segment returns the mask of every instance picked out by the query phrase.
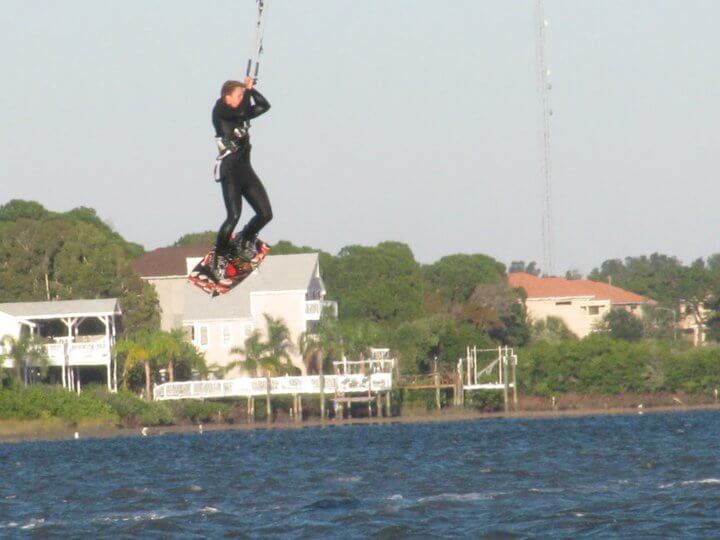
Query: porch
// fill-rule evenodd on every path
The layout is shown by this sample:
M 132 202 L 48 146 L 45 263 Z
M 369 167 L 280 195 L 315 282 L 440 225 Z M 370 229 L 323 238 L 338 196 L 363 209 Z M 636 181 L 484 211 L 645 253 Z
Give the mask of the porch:
M 46 355 L 46 365 L 50 368 L 59 368 L 61 381 L 64 388 L 68 388 L 79 392 L 81 388 L 81 368 L 90 367 L 104 367 L 107 386 L 110 391 L 118 391 L 117 365 L 112 354 L 116 336 L 116 318 L 120 316 L 121 312 L 117 299 L 94 299 L 46 302 L 4 303 L 0 305 L 0 311 L 30 323 L 30 332 L 45 341 L 43 345 Z M 12 367 L 12 360 L 5 360 L 5 367 Z M 38 368 L 43 366 L 30 364 L 26 367 Z

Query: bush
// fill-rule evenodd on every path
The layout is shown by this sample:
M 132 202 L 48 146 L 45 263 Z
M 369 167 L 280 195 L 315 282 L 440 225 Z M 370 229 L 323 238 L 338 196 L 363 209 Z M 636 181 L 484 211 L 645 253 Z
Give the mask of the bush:
M 173 402 L 171 406 L 176 418 L 180 419 L 182 418 L 190 420 L 195 423 L 200 422 L 210 422 L 219 418 L 217 417 L 227 418 L 231 410 L 230 406 L 224 403 L 208 401 L 182 400 L 182 401 Z
M 141 399 L 128 390 L 122 389 L 117 393 L 111 393 L 104 389 L 96 388 L 87 392 L 111 408 L 120 418 L 123 424 L 129 427 L 139 425 L 147 426 L 158 425 L 169 425 L 174 423 L 174 419 L 170 410 L 164 403 L 154 402 L 149 402 Z
M 110 406 L 87 393 L 78 394 L 61 388 L 36 385 L 28 388 L 0 389 L 0 418 L 7 419 L 42 419 L 57 418 L 68 421 L 73 422 L 91 418 L 118 422 L 118 416 Z
M 518 383 L 525 394 L 548 396 L 571 392 L 581 394 L 616 394 L 628 392 L 671 392 L 684 391 L 689 393 L 708 392 L 720 387 L 720 347 L 688 348 L 685 344 L 654 341 L 634 342 L 598 335 L 591 335 L 580 341 L 551 343 L 541 342 L 522 349 L 519 354 Z

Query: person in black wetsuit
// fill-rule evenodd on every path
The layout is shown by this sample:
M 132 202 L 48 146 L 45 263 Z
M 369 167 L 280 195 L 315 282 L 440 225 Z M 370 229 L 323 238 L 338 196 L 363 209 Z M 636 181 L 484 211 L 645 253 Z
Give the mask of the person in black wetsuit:
M 229 256 L 237 256 L 249 260 L 256 255 L 256 242 L 258 233 L 273 217 L 270 203 L 265 188 L 251 166 L 250 160 L 249 121 L 270 110 L 270 104 L 254 87 L 254 80 L 248 76 L 244 82 L 234 81 L 226 81 L 222 86 L 220 98 L 216 102 L 212 112 L 212 120 L 220 153 L 216 165 L 216 178 L 221 184 L 227 215 L 218 232 L 215 253 L 212 268 L 216 278 L 221 278 Z M 256 213 L 238 236 L 240 241 L 229 241 L 240 218 L 243 196 Z

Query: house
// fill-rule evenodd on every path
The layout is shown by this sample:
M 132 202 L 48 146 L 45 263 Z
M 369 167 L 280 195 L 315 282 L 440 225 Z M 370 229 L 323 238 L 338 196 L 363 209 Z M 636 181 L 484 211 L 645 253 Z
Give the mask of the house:
M 678 303 L 677 312 L 680 316 L 676 326 L 680 333 L 681 338 L 692 342 L 694 346 L 701 346 L 707 344 L 707 327 L 706 322 L 710 317 L 712 312 L 702 304 L 693 310 L 687 302 L 682 300 Z
M 540 277 L 526 273 L 508 273 L 508 280 L 511 287 L 523 289 L 526 295 L 525 302 L 529 317 L 535 321 L 544 320 L 548 317 L 556 317 L 562 320 L 571 332 L 582 338 L 594 331 L 603 316 L 612 309 L 623 309 L 639 317 L 642 317 L 642 306 L 656 304 L 653 300 L 605 283 L 582 279 L 570 280 L 558 277 Z
M 134 262 L 134 266 L 143 278 L 154 286 L 158 295 L 161 309 L 161 327 L 164 331 L 183 327 L 199 351 L 203 352 L 209 365 L 222 369 L 240 358 L 229 351 L 236 347 L 243 347 L 247 338 L 255 329 L 264 334 L 266 327 L 265 315 L 282 319 L 288 328 L 293 346 L 290 351 L 292 362 L 303 374 L 307 372 L 297 346 L 299 336 L 304 332 L 312 332 L 319 320 L 323 309 L 328 308 L 337 317 L 337 303 L 325 300 L 326 290 L 321 277 L 318 253 L 268 256 L 260 267 L 228 294 L 213 298 L 187 282 L 187 275 L 208 249 L 202 248 L 161 248 L 147 253 Z
M 51 376 L 58 375 L 64 387 L 80 391 L 81 379 L 83 369 L 88 376 L 90 370 L 96 371 L 100 367 L 109 390 L 117 390 L 117 366 L 114 361 L 112 351 L 115 342 L 117 318 L 122 314 L 117 298 L 96 299 L 36 302 L 0 303 L 0 337 L 8 336 L 16 340 L 26 333 L 33 333 L 44 341 L 44 347 Z M 13 360 L 7 358 L 3 363 L 3 367 L 11 367 Z M 2 350 L 6 355 L 9 350 Z

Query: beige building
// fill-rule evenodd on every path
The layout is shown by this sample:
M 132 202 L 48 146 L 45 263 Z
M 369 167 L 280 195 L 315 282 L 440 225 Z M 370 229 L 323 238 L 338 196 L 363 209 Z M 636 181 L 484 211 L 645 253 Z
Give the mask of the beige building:
M 548 316 L 561 319 L 572 333 L 581 338 L 593 332 L 604 315 L 612 309 L 624 309 L 639 317 L 642 316 L 642 305 L 655 304 L 653 300 L 605 283 L 581 279 L 569 280 L 558 277 L 540 277 L 525 273 L 509 273 L 508 278 L 511 287 L 524 289 L 527 297 L 525 302 L 529 317 L 535 321 L 545 320 Z
M 209 365 L 223 367 L 240 358 L 230 352 L 233 347 L 243 347 L 246 339 L 256 329 L 266 332 L 265 315 L 282 319 L 289 329 L 293 346 L 290 352 L 293 363 L 304 375 L 306 370 L 297 346 L 299 336 L 304 332 L 311 332 L 319 320 L 323 309 L 328 306 L 337 317 L 337 303 L 325 300 L 326 291 L 320 273 L 318 253 L 268 256 L 260 267 L 228 294 L 213 298 L 187 282 L 187 275 L 204 254 L 204 248 L 161 248 L 145 254 L 135 262 L 135 267 L 143 278 L 155 286 L 160 301 L 162 330 L 185 328 L 199 351 L 203 352 Z M 240 374 L 234 371 L 229 376 Z

